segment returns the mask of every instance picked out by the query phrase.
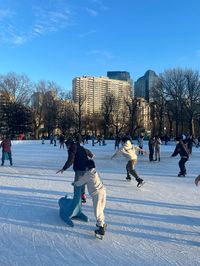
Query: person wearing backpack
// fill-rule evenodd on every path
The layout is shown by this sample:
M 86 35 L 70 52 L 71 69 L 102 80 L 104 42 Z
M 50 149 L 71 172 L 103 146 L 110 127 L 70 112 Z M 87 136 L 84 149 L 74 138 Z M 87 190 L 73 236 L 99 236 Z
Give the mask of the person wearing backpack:
M 86 163 L 88 160 L 88 158 L 93 158 L 94 156 L 94 154 L 89 150 L 81 146 L 79 142 L 75 142 L 71 139 L 69 138 L 65 143 L 68 150 L 68 158 L 64 165 L 62 169 L 58 170 L 57 173 L 62 173 L 66 170 L 72 165 L 73 165 L 73 169 L 75 173 L 74 182 L 78 181 L 85 173 L 86 169 Z M 83 185 L 81 189 L 81 193 L 82 201 L 84 204 L 86 202 L 85 185 Z

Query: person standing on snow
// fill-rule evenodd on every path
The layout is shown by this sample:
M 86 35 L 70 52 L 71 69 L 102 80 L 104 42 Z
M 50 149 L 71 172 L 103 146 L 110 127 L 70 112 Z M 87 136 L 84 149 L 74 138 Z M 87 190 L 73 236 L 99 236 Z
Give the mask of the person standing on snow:
M 127 166 L 126 164 L 127 176 L 126 178 L 129 182 L 131 179 L 131 175 L 134 177 L 137 182 L 138 182 L 137 187 L 141 187 L 144 183 L 144 180 L 139 177 L 135 169 L 135 166 L 137 162 L 137 151 L 142 151 L 140 152 L 147 153 L 142 149 L 141 149 L 138 147 L 133 145 L 128 137 L 123 137 L 121 141 L 122 141 L 122 146 L 119 150 L 115 152 L 111 158 L 112 159 L 116 156 L 120 154 L 124 155 L 125 157 L 128 161 Z
M 79 142 L 75 142 L 71 139 L 68 139 L 65 143 L 68 150 L 68 158 L 62 169 L 56 172 L 58 173 L 62 173 L 66 170 L 72 165 L 73 165 L 73 169 L 75 173 L 75 177 L 74 182 L 78 181 L 85 173 L 86 161 L 87 163 L 88 157 L 93 158 L 94 156 L 91 151 L 88 150 L 81 146 Z M 86 202 L 85 186 L 82 186 L 81 192 L 82 194 L 82 202 Z
M 11 140 L 7 137 L 1 142 L 0 146 L 2 149 L 2 161 L 1 166 L 5 165 L 4 164 L 4 162 L 7 158 L 10 162 L 11 167 L 13 165 L 12 162 L 11 144 Z
M 158 161 L 156 160 L 160 161 L 160 147 L 162 143 L 162 142 L 159 136 L 156 136 L 155 139 L 155 161 Z
M 173 157 L 174 157 L 178 155 L 179 154 L 181 158 L 178 164 L 179 164 L 180 171 L 178 175 L 178 177 L 182 177 L 181 176 L 185 177 L 186 173 L 185 163 L 188 161 L 189 157 L 189 153 L 186 146 L 183 141 L 180 137 L 177 137 L 176 140 L 176 147 L 172 155 L 170 156 Z

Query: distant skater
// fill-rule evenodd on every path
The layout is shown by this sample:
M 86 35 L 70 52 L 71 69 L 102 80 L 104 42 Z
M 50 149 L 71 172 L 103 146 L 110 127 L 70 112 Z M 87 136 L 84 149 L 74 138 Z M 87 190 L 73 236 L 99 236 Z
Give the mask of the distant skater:
M 156 160 L 160 161 L 160 147 L 162 143 L 162 142 L 159 136 L 156 136 L 155 139 L 155 161 L 158 161 Z
M 126 164 L 127 176 L 126 178 L 129 182 L 131 179 L 131 175 L 134 177 L 137 182 L 137 187 L 140 187 L 145 183 L 143 179 L 139 177 L 135 169 L 135 166 L 137 162 L 137 151 L 139 151 L 139 150 L 144 153 L 147 153 L 142 149 L 141 149 L 138 147 L 133 145 L 128 137 L 127 138 L 126 136 L 122 138 L 122 147 L 114 153 L 112 157 L 110 158 L 112 159 L 116 156 L 120 154 L 124 155 L 124 156 L 128 161 L 127 166 Z
M 1 142 L 0 146 L 2 149 L 2 161 L 1 166 L 3 166 L 5 161 L 5 160 L 9 160 L 10 162 L 11 167 L 13 165 L 12 160 L 11 145 L 12 145 L 11 143 L 11 139 L 10 141 L 9 137 L 7 137 Z
M 188 160 L 189 158 L 189 153 L 186 146 L 183 142 L 184 141 L 180 139 L 182 138 L 177 137 L 176 140 L 176 147 L 172 155 L 170 156 L 173 157 L 174 157 L 178 155 L 179 154 L 181 158 L 178 164 L 179 164 L 180 171 L 178 175 L 178 177 L 182 177 L 181 176 L 185 177 L 186 173 L 186 169 L 185 164 Z

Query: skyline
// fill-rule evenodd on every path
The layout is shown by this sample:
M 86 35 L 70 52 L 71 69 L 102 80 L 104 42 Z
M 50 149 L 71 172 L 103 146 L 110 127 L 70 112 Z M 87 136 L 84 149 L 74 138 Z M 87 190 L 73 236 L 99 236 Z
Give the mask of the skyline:
M 161 73 L 166 69 L 179 67 L 184 68 L 189 68 L 200 71 L 200 47 L 199 20 L 200 1 L 196 0 L 189 1 L 173 0 L 164 1 L 156 0 L 137 1 L 124 0 L 121 6 L 113 0 L 59 0 L 55 1 L 51 0 L 18 1 L 10 0 L 5 1 L 0 0 L 0 74 L 5 74 L 9 72 L 24 73 L 34 82 L 41 80 L 52 80 L 62 87 L 68 90 L 72 89 L 72 79 L 78 76 L 106 76 L 108 71 L 128 71 L 134 81 L 141 77 L 149 69 L 154 70 L 157 74 Z

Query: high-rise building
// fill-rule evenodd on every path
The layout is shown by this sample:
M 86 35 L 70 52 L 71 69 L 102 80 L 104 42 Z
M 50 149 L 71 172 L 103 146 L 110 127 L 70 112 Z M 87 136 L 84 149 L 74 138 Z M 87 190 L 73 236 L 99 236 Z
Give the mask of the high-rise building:
M 118 80 L 112 79 L 105 77 L 81 76 L 83 77 L 77 77 L 73 79 L 72 84 L 73 99 L 76 104 L 82 104 L 82 108 L 85 114 L 101 113 L 106 96 L 110 94 L 114 96 L 117 100 L 118 104 L 118 108 L 124 108 L 124 98 L 131 98 L 131 86 L 129 82 L 122 80 Z
M 130 86 L 131 84 L 132 90 L 132 95 L 134 95 L 134 85 L 133 80 L 132 80 L 129 72 L 125 71 L 108 71 L 107 73 L 107 77 L 111 79 L 120 80 L 129 82 Z
M 126 71 L 108 71 L 107 73 L 107 77 L 111 79 L 120 80 L 127 81 L 129 82 L 131 80 L 130 75 L 130 73 Z
M 150 70 L 149 70 L 144 74 L 145 75 L 141 77 L 135 82 L 134 89 L 134 96 L 137 97 L 141 97 L 147 100 L 148 102 L 151 101 L 151 91 L 154 86 L 158 80 L 158 77 L 154 71 Z

